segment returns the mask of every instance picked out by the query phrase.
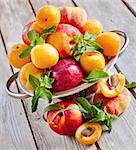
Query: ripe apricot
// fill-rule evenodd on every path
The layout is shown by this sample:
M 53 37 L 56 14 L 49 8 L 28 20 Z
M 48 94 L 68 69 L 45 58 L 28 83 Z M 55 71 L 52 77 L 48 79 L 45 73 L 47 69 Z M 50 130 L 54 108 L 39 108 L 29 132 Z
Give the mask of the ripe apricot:
M 119 35 L 113 32 L 107 32 L 103 33 L 97 37 L 96 42 L 103 48 L 103 52 L 105 56 L 114 56 L 118 54 L 120 47 L 121 43 L 121 39 Z
M 36 20 L 35 23 L 34 21 L 30 28 L 30 30 L 35 30 L 36 33 L 40 33 L 43 29 L 38 23 Z
M 19 58 L 19 56 L 23 51 L 24 49 L 28 47 L 28 45 L 24 44 L 14 44 L 11 48 L 8 53 L 8 59 L 10 64 L 16 68 L 20 68 L 24 65 L 29 62 L 31 62 L 31 61 L 30 57 L 24 58 L 23 59 Z
M 56 7 L 51 5 L 47 5 L 39 9 L 36 15 L 36 19 L 39 24 L 42 28 L 47 28 L 53 26 L 57 26 L 59 24 L 60 20 L 60 12 L 59 8 Z
M 70 56 L 71 56 L 71 47 L 70 43 L 71 39 L 66 33 L 62 32 L 57 32 L 53 34 L 49 36 L 48 35 L 47 42 L 48 43 L 54 46 L 57 50 L 61 58 L 66 58 Z
M 89 21 L 88 19 L 86 23 L 81 29 L 81 31 L 84 35 L 85 32 L 89 32 L 91 34 L 98 35 L 102 32 L 103 28 L 102 24 L 97 20 L 95 19 L 89 19 Z
M 23 85 L 27 90 L 32 91 L 32 88 L 29 82 L 29 76 L 30 74 L 36 77 L 40 77 L 44 72 L 44 70 L 39 69 L 33 65 L 32 61 L 31 63 L 28 63 L 24 65 L 21 69 L 19 74 L 20 80 Z
M 80 59 L 80 64 L 82 68 L 86 73 L 90 73 L 92 70 L 97 69 L 103 70 L 105 66 L 105 59 L 103 55 L 95 52 L 87 52 L 83 54 L 82 55 Z
M 59 56 L 58 52 L 57 51 L 52 45 L 48 44 L 43 44 L 41 45 L 36 45 L 33 49 L 32 47 L 31 54 L 31 58 L 34 65 L 38 68 L 42 69 L 49 68 L 53 66 L 58 62 Z

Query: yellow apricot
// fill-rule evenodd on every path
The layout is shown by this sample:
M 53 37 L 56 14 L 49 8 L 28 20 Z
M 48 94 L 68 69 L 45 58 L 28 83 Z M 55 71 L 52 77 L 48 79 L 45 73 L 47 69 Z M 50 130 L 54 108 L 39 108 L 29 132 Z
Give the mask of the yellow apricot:
M 105 65 L 105 59 L 103 55 L 95 52 L 87 52 L 83 54 L 82 55 L 80 59 L 80 64 L 82 68 L 86 73 L 90 73 L 91 71 L 95 69 L 102 70 L 104 69 Z
M 31 54 L 31 58 L 34 65 L 38 68 L 42 69 L 49 68 L 53 66 L 58 62 L 59 56 L 58 52 L 52 45 L 48 44 L 44 44 L 40 45 L 36 45 L 33 49 L 32 47 Z
M 28 45 L 24 44 L 14 44 L 11 48 L 8 53 L 8 59 L 10 64 L 16 68 L 20 68 L 19 69 L 24 65 L 27 63 L 31 62 L 31 61 L 30 57 L 25 58 L 21 59 L 23 58 L 19 58 L 19 56 L 23 51 L 24 49 L 28 47 Z

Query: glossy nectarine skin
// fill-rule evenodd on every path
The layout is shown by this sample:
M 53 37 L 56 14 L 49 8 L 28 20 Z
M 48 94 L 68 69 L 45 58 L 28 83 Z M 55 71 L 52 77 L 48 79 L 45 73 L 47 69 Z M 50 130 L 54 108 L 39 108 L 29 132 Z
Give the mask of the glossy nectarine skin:
M 8 59 L 10 64 L 16 68 L 20 68 L 19 69 L 27 63 L 32 61 L 31 60 L 30 57 L 25 58 L 21 59 L 23 58 L 19 58 L 19 56 L 23 51 L 24 49 L 28 47 L 28 45 L 24 44 L 14 44 L 11 48 L 8 53 Z
M 118 54 L 120 49 L 121 44 L 121 40 L 120 36 L 116 33 L 112 32 L 106 32 L 101 34 L 97 37 L 96 42 L 103 48 L 103 52 L 105 56 L 114 56 Z
M 122 92 L 117 96 L 113 98 L 108 98 L 103 95 L 100 91 L 96 92 L 95 96 L 94 97 L 93 102 L 95 103 L 99 101 L 102 101 L 103 99 L 103 109 L 106 108 L 107 112 L 111 114 L 118 115 L 119 115 L 125 111 L 128 107 L 131 101 L 131 94 L 128 89 L 124 88 Z
M 67 110 L 63 110 L 65 111 L 61 113 L 61 112 L 57 114 L 57 115 L 54 119 L 53 116 L 54 118 L 55 113 L 59 112 L 55 110 L 53 110 L 49 112 L 48 112 L 47 116 L 47 120 L 49 124 L 49 125 L 53 131 L 61 135 L 74 135 L 75 132 L 77 128 L 81 125 L 83 121 L 82 114 L 79 110 L 73 109 L 69 109 Z M 57 102 L 59 103 L 56 103 L 64 109 L 66 109 L 72 105 L 76 105 L 78 107 L 76 103 L 74 101 L 70 101 L 66 100 L 68 101 Z M 45 117 L 46 119 L 46 116 Z M 52 119 L 53 118 L 53 121 Z
M 33 63 L 28 63 L 22 67 L 20 71 L 19 76 L 20 80 L 23 85 L 27 90 L 32 91 L 33 90 L 29 82 L 29 76 L 30 74 L 36 77 L 40 77 L 44 72 L 44 70 L 39 69 L 34 66 Z
M 39 25 L 43 28 L 48 28 L 52 26 L 57 26 L 59 24 L 60 20 L 60 11 L 57 7 L 50 5 L 46 5 L 42 7 L 41 7 L 36 14 L 36 19 Z
M 61 15 L 61 19 L 60 23 L 63 23 L 70 24 L 78 28 L 80 28 L 85 25 L 85 24 L 87 20 L 87 16 L 86 12 L 83 8 L 77 7 L 61 7 L 60 9 Z
M 63 32 L 67 34 L 68 36 L 73 37 L 73 36 L 81 34 L 81 32 L 79 31 L 80 30 L 75 27 L 69 24 L 59 24 L 56 29 L 56 32 Z
M 97 20 L 95 19 L 91 19 L 87 20 L 87 22 L 85 24 L 80 30 L 84 35 L 86 33 L 84 32 L 89 32 L 91 34 L 98 35 L 102 32 L 103 28 L 102 24 Z
M 47 41 L 47 43 L 51 44 L 53 46 L 57 49 L 58 52 L 60 57 L 63 58 L 67 58 L 71 56 L 72 52 L 71 53 L 71 48 L 70 41 L 72 40 L 66 33 L 62 32 L 55 32 L 57 33 L 53 33 L 53 34 L 48 36 Z
M 91 71 L 95 69 L 102 70 L 104 69 L 105 65 L 105 59 L 103 55 L 96 52 L 86 52 L 83 54 L 82 55 L 80 59 L 80 64 L 82 68 L 86 73 L 90 73 Z
M 36 46 L 32 48 L 31 53 L 31 59 L 34 65 L 38 68 L 42 69 L 49 68 L 53 66 L 58 62 L 59 56 L 58 52 L 52 45 L 45 43 L 47 44 L 37 45 Z

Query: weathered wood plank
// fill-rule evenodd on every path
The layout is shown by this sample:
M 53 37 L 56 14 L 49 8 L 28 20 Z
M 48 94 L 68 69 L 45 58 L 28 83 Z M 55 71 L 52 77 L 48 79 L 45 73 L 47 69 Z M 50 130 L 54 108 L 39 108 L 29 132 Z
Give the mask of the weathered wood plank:
M 101 1 L 95 0 L 89 1 L 79 0 L 75 0 L 76 4 L 83 7 L 87 10 L 89 19 L 90 18 L 95 18 L 99 20 L 103 23 L 105 31 L 109 30 L 118 29 L 122 30 L 128 33 L 130 38 L 130 44 L 126 51 L 130 51 L 131 52 L 126 52 L 119 60 L 117 64 L 118 64 L 121 69 L 121 70 L 126 76 L 129 81 L 135 80 L 136 78 L 135 74 L 136 74 L 135 68 L 136 68 L 135 62 L 136 54 L 134 51 L 135 39 L 134 27 L 133 27 L 128 23 L 131 22 L 133 23 L 131 24 L 135 24 L 134 16 L 126 9 L 120 1 L 111 1 L 107 0 Z M 103 134 L 98 142 L 101 148 L 104 149 L 112 149 L 119 150 L 123 149 L 125 150 L 130 149 L 134 150 L 136 145 L 135 135 L 136 136 L 135 132 L 136 126 L 135 128 L 136 120 L 136 115 L 135 117 L 136 111 L 136 102 L 133 96 L 132 98 L 132 102 L 130 106 L 126 112 L 122 115 L 121 115 L 117 121 L 114 121 L 113 126 L 112 132 L 110 134 L 106 133 Z M 129 59 L 132 58 L 134 59 Z
M 127 8 L 128 6 L 128 8 L 136 17 L 136 0 L 122 0 L 123 2 L 126 6 Z
M 35 145 L 31 132 L 25 113 L 21 102 L 20 100 L 17 100 L 8 96 L 5 90 L 6 81 L 9 77 L 11 75 L 11 71 L 9 65 L 7 61 L 7 59 L 1 38 L 0 39 L 0 52 L 1 50 L 0 59 L 0 70 L 1 74 L 0 81 L 0 122 L 0 149 L 2 150 L 6 150 L 13 149 L 11 150 L 19 149 L 26 150 L 31 149 L 35 150 L 36 149 Z M 16 89 L 15 85 L 14 88 L 15 89 Z M 29 148 L 28 146 L 29 144 Z
M 27 100 L 23 100 L 28 117 L 38 146 L 38 149 L 57 149 L 61 150 L 68 149 L 86 149 L 88 148 L 84 146 L 77 143 L 73 138 L 60 136 L 51 131 L 47 124 L 44 121 L 42 118 L 43 109 L 45 105 L 44 106 L 44 102 L 41 102 L 39 108 L 37 112 L 32 114 L 31 111 L 31 99 L 25 99 Z M 28 2 L 23 0 L 21 0 L 19 3 L 17 0 L 7 1 L 9 0 L 5 1 L 2 1 L 1 11 L 3 12 L 1 15 L 1 28 L 6 45 L 7 50 L 13 43 L 16 43 L 21 41 L 21 34 L 23 26 L 24 25 L 31 20 L 33 20 L 33 13 Z M 95 145 L 91 146 L 91 148 L 95 150 L 96 149 Z M 27 137 L 27 131 L 25 134 L 26 134 Z M 26 147 L 28 145 L 27 143 Z M 12 17 L 11 15 L 12 13 Z

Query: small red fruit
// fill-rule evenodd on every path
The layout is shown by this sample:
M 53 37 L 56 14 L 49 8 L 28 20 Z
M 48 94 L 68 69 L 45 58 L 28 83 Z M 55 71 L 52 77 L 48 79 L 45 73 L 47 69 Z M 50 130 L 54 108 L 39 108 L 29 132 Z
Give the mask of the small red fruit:
M 24 28 L 22 34 L 22 40 L 23 40 L 25 44 L 29 45 L 30 43 L 29 38 L 28 40 L 27 33 L 29 32 L 31 25 L 36 21 L 33 21 L 24 26 Z
M 68 136 L 74 135 L 74 134 L 76 130 L 83 122 L 82 114 L 79 110 L 71 108 L 72 109 L 68 108 L 73 105 L 75 105 L 78 109 L 78 105 L 73 101 L 62 101 L 57 103 L 55 103 L 62 107 L 62 109 L 65 111 L 58 113 L 58 111 L 60 110 L 53 110 L 48 112 L 47 117 L 47 122 L 48 122 L 51 129 L 55 132 L 61 135 L 70 135 Z M 57 112 L 58 114 L 56 115 Z M 54 117 L 55 115 L 55 119 Z M 44 116 L 45 118 L 45 115 Z
M 59 61 L 58 62 L 52 69 L 52 76 L 55 80 L 53 86 L 53 91 L 55 92 L 64 91 L 72 88 L 76 86 L 82 81 L 83 77 L 83 72 L 80 67 L 74 60 L 70 59 L 63 59 Z

